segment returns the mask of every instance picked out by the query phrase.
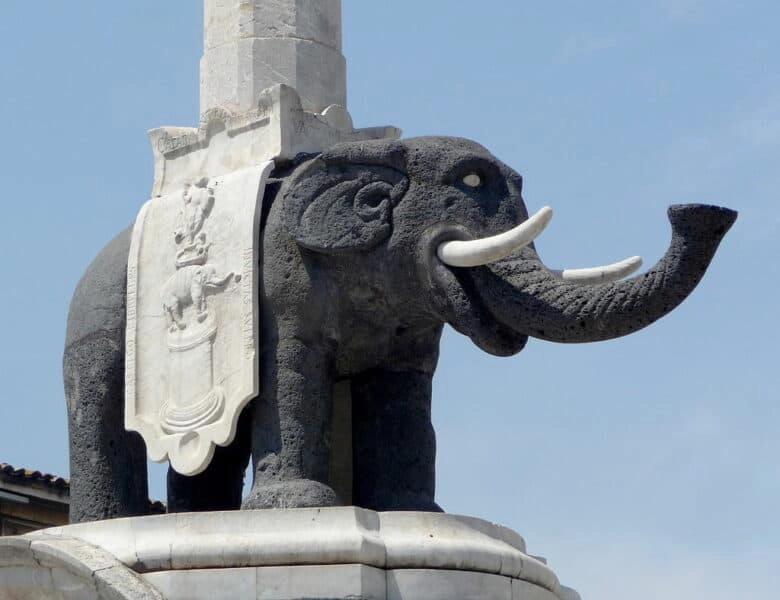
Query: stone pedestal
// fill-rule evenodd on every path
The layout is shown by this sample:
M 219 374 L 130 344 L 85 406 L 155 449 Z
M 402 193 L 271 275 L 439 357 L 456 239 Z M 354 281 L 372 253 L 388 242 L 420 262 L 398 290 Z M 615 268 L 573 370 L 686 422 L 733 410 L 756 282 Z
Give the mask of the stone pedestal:
M 336 508 L 190 513 L 120 519 L 54 528 L 18 537 L 0 539 L 0 600 L 51 598 L 69 600 L 97 598 L 191 600 L 207 599 L 310 600 L 579 600 L 577 593 L 560 585 L 554 573 L 543 561 L 526 554 L 524 540 L 512 530 L 474 518 L 432 513 L 380 513 L 351 507 Z

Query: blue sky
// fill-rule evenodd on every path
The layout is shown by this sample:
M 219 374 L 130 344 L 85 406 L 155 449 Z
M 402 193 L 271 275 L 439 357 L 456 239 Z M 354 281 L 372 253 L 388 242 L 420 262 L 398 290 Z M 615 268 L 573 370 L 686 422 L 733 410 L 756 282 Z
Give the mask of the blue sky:
M 518 356 L 501 359 L 486 355 L 456 333 L 446 333 L 434 390 L 434 417 L 438 435 L 438 501 L 448 510 L 504 523 L 524 535 L 531 553 L 545 555 L 564 583 L 578 589 L 586 600 L 772 598 L 779 587 L 780 413 L 776 380 L 779 334 L 776 300 L 780 237 L 780 71 L 779 4 L 770 1 L 684 0 L 523 2 L 484 0 L 478 3 L 344 0 L 344 51 L 349 67 L 349 108 L 357 126 L 397 125 L 408 135 L 445 134 L 474 138 L 525 176 L 525 200 L 531 211 L 550 204 L 557 213 L 536 244 L 548 265 L 561 268 L 606 263 L 639 253 L 648 266 L 663 254 L 670 235 L 665 210 L 672 203 L 705 202 L 735 207 L 741 214 L 697 291 L 671 315 L 633 336 L 599 344 L 573 346 L 534 341 Z M 198 120 L 198 62 L 202 49 L 201 3 L 194 0 L 64 3 L 51 1 L 5 3 L 0 28 L 3 202 L 0 242 L 0 313 L 3 317 L 3 407 L 0 419 L 0 461 L 66 475 L 68 470 L 66 421 L 60 367 L 68 302 L 82 271 L 107 240 L 131 222 L 152 188 L 152 158 L 145 131 L 161 125 L 194 126 Z M 160 468 L 153 473 L 152 494 L 164 495 Z

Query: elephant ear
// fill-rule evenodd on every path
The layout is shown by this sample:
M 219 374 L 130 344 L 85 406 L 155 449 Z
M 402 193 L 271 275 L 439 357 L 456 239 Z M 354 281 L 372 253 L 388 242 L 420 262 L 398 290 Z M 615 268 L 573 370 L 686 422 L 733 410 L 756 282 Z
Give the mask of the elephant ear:
M 361 251 L 371 249 L 389 237 L 392 231 L 392 211 L 408 190 L 408 177 L 399 169 L 404 161 L 385 143 L 383 148 L 369 144 L 345 144 L 337 146 L 296 170 L 291 176 L 283 193 L 285 223 L 295 241 L 305 248 L 321 252 L 338 252 Z

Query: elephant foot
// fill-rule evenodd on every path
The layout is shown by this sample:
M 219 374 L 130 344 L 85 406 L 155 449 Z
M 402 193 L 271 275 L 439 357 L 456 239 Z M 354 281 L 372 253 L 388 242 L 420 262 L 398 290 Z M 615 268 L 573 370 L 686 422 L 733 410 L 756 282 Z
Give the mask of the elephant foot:
M 332 488 L 322 483 L 312 480 L 301 479 L 270 484 L 263 484 L 256 486 L 242 504 L 242 509 L 294 508 L 340 506 L 342 503 Z

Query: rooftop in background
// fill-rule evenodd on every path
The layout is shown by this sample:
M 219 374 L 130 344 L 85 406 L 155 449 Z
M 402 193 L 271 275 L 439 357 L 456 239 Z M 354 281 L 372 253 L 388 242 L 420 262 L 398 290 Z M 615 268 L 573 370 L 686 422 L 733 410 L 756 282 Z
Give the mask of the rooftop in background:
M 61 477 L 16 467 L 0 462 L 0 535 L 19 535 L 43 528 L 67 524 L 68 520 L 69 494 L 69 481 Z
M 70 485 L 67 479 L 40 471 L 16 468 L 9 464 L 0 462 L 0 536 L 21 535 L 38 529 L 68 524 L 68 517 Z M 150 501 L 150 510 L 152 514 L 166 513 L 165 505 L 158 501 Z

